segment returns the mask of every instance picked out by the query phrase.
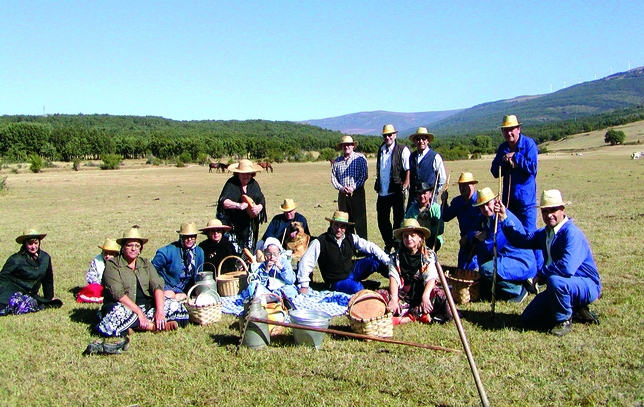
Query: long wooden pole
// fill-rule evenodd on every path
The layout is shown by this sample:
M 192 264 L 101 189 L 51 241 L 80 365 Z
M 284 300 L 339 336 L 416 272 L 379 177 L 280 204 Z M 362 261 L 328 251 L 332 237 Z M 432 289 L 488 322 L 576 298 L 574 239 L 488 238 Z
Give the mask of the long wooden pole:
M 345 336 L 359 339 L 363 339 L 395 344 L 417 347 L 428 349 L 459 353 L 461 352 L 460 350 L 412 342 L 401 341 L 387 338 L 378 337 L 367 335 L 350 332 L 324 328 L 308 326 L 297 324 L 271 320 L 249 316 L 248 319 L 249 321 L 299 329 L 326 333 Z
M 449 304 L 455 324 L 469 363 L 482 404 L 485 407 L 489 407 L 489 402 L 475 362 L 461 321 L 444 273 L 441 264 L 437 261 L 436 263 L 438 274 Z
M 498 229 L 499 217 L 497 213 L 495 216 L 494 230 L 493 243 L 493 275 L 491 293 L 491 313 L 492 319 L 493 321 L 495 316 L 496 294 L 496 285 L 498 273 L 498 256 L 497 233 Z M 499 180 L 499 188 L 498 199 L 502 200 L 502 195 L 503 179 L 501 175 L 501 166 L 499 166 L 498 176 Z
M 441 208 L 439 220 L 438 225 L 436 229 L 436 236 L 434 236 L 433 246 L 432 247 L 432 251 L 436 252 L 436 246 L 437 242 L 438 234 L 441 228 L 444 224 L 443 215 L 444 206 L 442 202 L 441 203 Z M 442 191 L 440 191 L 442 195 L 442 193 L 447 191 L 449 186 L 450 179 L 450 175 L 448 173 L 447 177 L 446 182 Z

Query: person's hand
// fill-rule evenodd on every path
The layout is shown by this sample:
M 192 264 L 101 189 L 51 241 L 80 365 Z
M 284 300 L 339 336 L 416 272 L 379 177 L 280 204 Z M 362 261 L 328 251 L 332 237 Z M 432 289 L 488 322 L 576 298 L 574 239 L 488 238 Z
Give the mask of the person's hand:
M 480 232 L 476 232 L 475 237 L 477 240 L 481 241 L 485 241 L 487 236 L 487 232 L 483 231 L 478 231 Z
M 163 311 L 163 309 L 156 309 L 154 317 L 156 329 L 157 331 L 161 331 L 165 329 L 166 325 L 166 320 L 165 315 Z
M 302 294 L 307 294 L 308 292 L 308 287 L 300 287 L 299 289 L 299 293 Z
M 515 167 L 515 163 L 513 158 L 514 152 L 512 152 L 505 154 L 503 157 L 503 161 L 511 165 L 512 169 L 513 168 Z
M 424 314 L 430 314 L 433 310 L 433 306 L 429 297 L 430 296 L 427 296 L 423 295 L 422 300 L 420 305 L 422 310 Z
M 469 242 L 468 238 L 465 236 L 464 236 L 459 240 L 459 245 L 462 247 L 468 246 Z
M 262 211 L 263 207 L 261 204 L 256 204 L 252 209 L 252 213 L 255 215 L 260 215 L 258 214 Z
M 446 190 L 441 193 L 441 200 L 442 204 L 445 204 L 447 202 L 448 198 L 448 190 L 447 192 Z
M 498 214 L 500 220 L 502 221 L 506 219 L 507 217 L 506 209 L 500 199 L 497 199 L 495 204 L 494 207 L 494 212 Z
M 391 296 L 388 305 L 389 310 L 395 315 L 398 315 L 400 311 L 399 298 L 396 296 Z
M 352 194 L 354 192 L 354 188 L 350 186 L 346 186 L 345 188 L 344 186 L 345 193 L 348 194 Z
M 139 323 L 139 328 L 143 330 L 152 330 L 154 325 L 148 319 L 146 315 L 142 312 L 138 315 Z
M 238 209 L 242 211 L 243 211 L 244 209 L 245 211 L 248 206 L 249 205 L 245 202 L 243 202 L 238 204 Z

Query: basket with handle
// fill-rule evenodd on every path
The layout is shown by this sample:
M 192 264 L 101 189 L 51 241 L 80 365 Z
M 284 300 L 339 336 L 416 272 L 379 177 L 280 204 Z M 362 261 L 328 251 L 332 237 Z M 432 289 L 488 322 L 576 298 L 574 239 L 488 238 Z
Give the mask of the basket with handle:
M 392 313 L 387 310 L 386 306 L 386 302 L 382 295 L 374 291 L 368 290 L 361 290 L 350 299 L 348 306 L 348 316 L 351 328 L 354 332 L 367 335 L 386 338 L 393 337 L 393 328 Z
M 457 304 L 465 304 L 479 300 L 480 296 L 480 288 L 479 284 L 480 274 L 474 270 L 467 270 L 451 267 L 444 267 L 446 280 L 451 287 L 452 296 Z
M 217 291 L 222 296 L 233 296 L 237 295 L 248 286 L 247 280 L 249 272 L 247 264 L 239 256 L 231 255 L 222 259 L 218 267 L 215 275 L 215 279 L 217 283 Z M 234 259 L 241 264 L 243 270 L 239 270 L 223 274 L 220 273 L 225 260 Z
M 198 287 L 206 285 L 197 283 L 190 288 L 187 294 L 187 298 L 184 305 L 189 315 L 189 320 L 194 323 L 200 325 L 206 325 L 211 323 L 220 321 L 222 315 L 221 308 L 221 300 L 216 291 L 212 289 L 202 292 L 194 298 L 191 297 L 193 291 Z M 200 298 L 205 298 L 209 301 L 204 301 L 204 303 L 200 305 Z

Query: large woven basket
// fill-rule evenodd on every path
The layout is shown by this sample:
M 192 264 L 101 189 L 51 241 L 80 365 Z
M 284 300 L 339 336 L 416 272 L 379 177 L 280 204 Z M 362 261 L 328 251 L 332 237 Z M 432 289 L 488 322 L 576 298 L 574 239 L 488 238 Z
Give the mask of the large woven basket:
M 470 270 L 465 270 L 445 267 L 445 276 L 449 285 L 451 286 L 451 290 L 454 301 L 458 304 L 465 304 L 479 300 L 480 296 L 480 288 L 479 283 L 480 275 L 478 271 Z
M 230 255 L 220 261 L 215 277 L 217 284 L 217 290 L 220 296 L 233 296 L 237 295 L 248 286 L 247 277 L 248 279 L 248 267 L 241 257 Z M 223 274 L 221 274 L 222 265 L 229 259 L 236 259 L 243 269 Z
M 222 314 L 221 307 L 222 305 L 220 300 L 214 304 L 206 305 L 196 305 L 197 298 L 191 298 L 192 291 L 200 284 L 194 284 L 187 293 L 187 300 L 183 303 L 189 315 L 189 320 L 194 323 L 200 325 L 205 325 L 220 321 Z M 214 290 L 210 289 L 210 292 L 214 293 Z
M 393 336 L 393 329 L 392 314 L 386 310 L 386 301 L 379 293 L 369 290 L 361 290 L 350 299 L 348 309 L 348 316 L 351 328 L 354 332 L 371 336 L 388 338 Z

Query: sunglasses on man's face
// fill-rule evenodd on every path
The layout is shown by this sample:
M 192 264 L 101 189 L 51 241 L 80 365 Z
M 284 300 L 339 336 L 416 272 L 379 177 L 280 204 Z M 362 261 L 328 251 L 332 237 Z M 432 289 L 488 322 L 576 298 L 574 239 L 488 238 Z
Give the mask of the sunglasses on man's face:
M 416 141 L 420 142 L 421 141 L 427 141 L 428 139 L 428 137 L 424 136 L 418 136 L 420 137 L 416 137 Z

